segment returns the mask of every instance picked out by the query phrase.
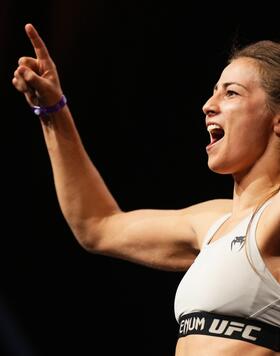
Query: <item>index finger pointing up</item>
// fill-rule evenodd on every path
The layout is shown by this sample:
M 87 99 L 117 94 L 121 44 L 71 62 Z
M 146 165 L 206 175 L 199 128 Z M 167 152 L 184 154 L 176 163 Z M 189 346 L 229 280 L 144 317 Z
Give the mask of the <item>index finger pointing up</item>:
M 49 56 L 49 54 L 46 46 L 44 42 L 40 36 L 39 35 L 35 28 L 32 24 L 26 24 L 25 27 L 26 34 L 27 34 L 33 46 L 37 59 L 47 59 Z

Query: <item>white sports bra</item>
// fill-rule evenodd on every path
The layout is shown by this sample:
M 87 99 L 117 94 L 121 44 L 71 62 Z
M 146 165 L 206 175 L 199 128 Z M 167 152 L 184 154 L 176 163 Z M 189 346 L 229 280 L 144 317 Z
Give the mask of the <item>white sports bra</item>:
M 174 307 L 177 322 L 182 315 L 197 311 L 202 311 L 248 318 L 252 318 L 280 327 L 280 285 L 266 266 L 258 249 L 255 236 L 257 224 L 262 213 L 270 201 L 269 199 L 259 210 L 254 217 L 250 227 L 245 248 L 245 236 L 252 214 L 241 221 L 236 227 L 219 239 L 210 243 L 209 242 L 214 234 L 230 215 L 230 213 L 222 217 L 212 225 L 205 237 L 201 251 L 182 279 L 176 291 Z M 256 270 L 254 270 L 248 260 L 248 256 Z

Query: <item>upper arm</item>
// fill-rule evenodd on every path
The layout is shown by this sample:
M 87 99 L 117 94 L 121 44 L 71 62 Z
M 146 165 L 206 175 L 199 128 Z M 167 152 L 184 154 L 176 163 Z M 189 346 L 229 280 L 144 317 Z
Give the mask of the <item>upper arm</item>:
M 231 200 L 225 199 L 220 199 L 197 204 L 184 209 L 174 210 L 159 210 L 145 209 L 126 212 L 119 212 L 101 220 L 94 232 L 95 237 L 91 239 L 89 234 L 88 243 L 88 249 L 94 252 L 128 260 L 156 268 L 171 270 L 185 270 L 193 261 L 200 249 L 203 236 L 213 221 L 224 213 L 229 211 L 231 207 Z

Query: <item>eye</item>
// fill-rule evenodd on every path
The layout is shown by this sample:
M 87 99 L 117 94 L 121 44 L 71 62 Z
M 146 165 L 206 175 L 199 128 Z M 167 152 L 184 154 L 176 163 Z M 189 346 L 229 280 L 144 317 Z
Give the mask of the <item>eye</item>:
M 226 96 L 229 97 L 230 97 L 234 96 L 239 95 L 236 91 L 231 90 L 227 90 L 226 92 Z

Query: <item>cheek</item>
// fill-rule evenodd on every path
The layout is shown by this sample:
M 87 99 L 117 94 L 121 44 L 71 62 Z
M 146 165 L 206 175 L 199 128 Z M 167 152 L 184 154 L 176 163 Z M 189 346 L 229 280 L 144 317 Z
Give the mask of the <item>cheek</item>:
M 244 127 L 239 130 L 238 130 L 235 140 L 234 138 L 235 143 L 234 146 L 235 146 L 237 150 L 246 150 L 246 152 L 252 153 L 262 151 L 264 150 L 267 144 L 267 135 L 258 127 L 247 127 L 249 128 Z
M 239 136 L 243 141 L 245 143 L 257 144 L 259 141 L 259 143 L 266 140 L 266 136 L 267 136 L 262 127 L 258 126 L 249 126 L 243 125 L 242 127 L 238 128 L 237 133 L 237 140 Z M 254 147 L 255 146 L 250 147 L 253 149 Z
M 226 140 L 227 146 L 227 154 L 234 160 L 246 161 L 248 160 L 251 162 L 257 160 L 263 153 L 266 149 L 268 144 L 269 136 L 270 138 L 267 122 L 265 122 L 263 117 L 257 117 L 241 116 L 235 116 L 235 120 L 232 121 L 228 128 L 227 141 Z
M 231 156 L 234 161 L 239 162 L 250 164 L 258 160 L 266 150 L 268 143 L 269 136 L 267 131 L 263 125 L 245 125 L 238 127 L 234 134 L 231 132 L 232 134 L 229 138 L 229 148 L 231 152 Z
M 250 105 L 250 107 L 239 107 L 239 111 L 233 111 L 229 112 L 229 133 L 232 138 L 238 141 L 241 139 L 244 143 L 247 142 L 251 144 L 255 144 L 263 142 L 267 142 L 270 133 L 271 127 L 271 119 L 265 110 L 263 106 L 256 105 L 252 109 Z M 251 147 L 254 149 L 254 146 Z

